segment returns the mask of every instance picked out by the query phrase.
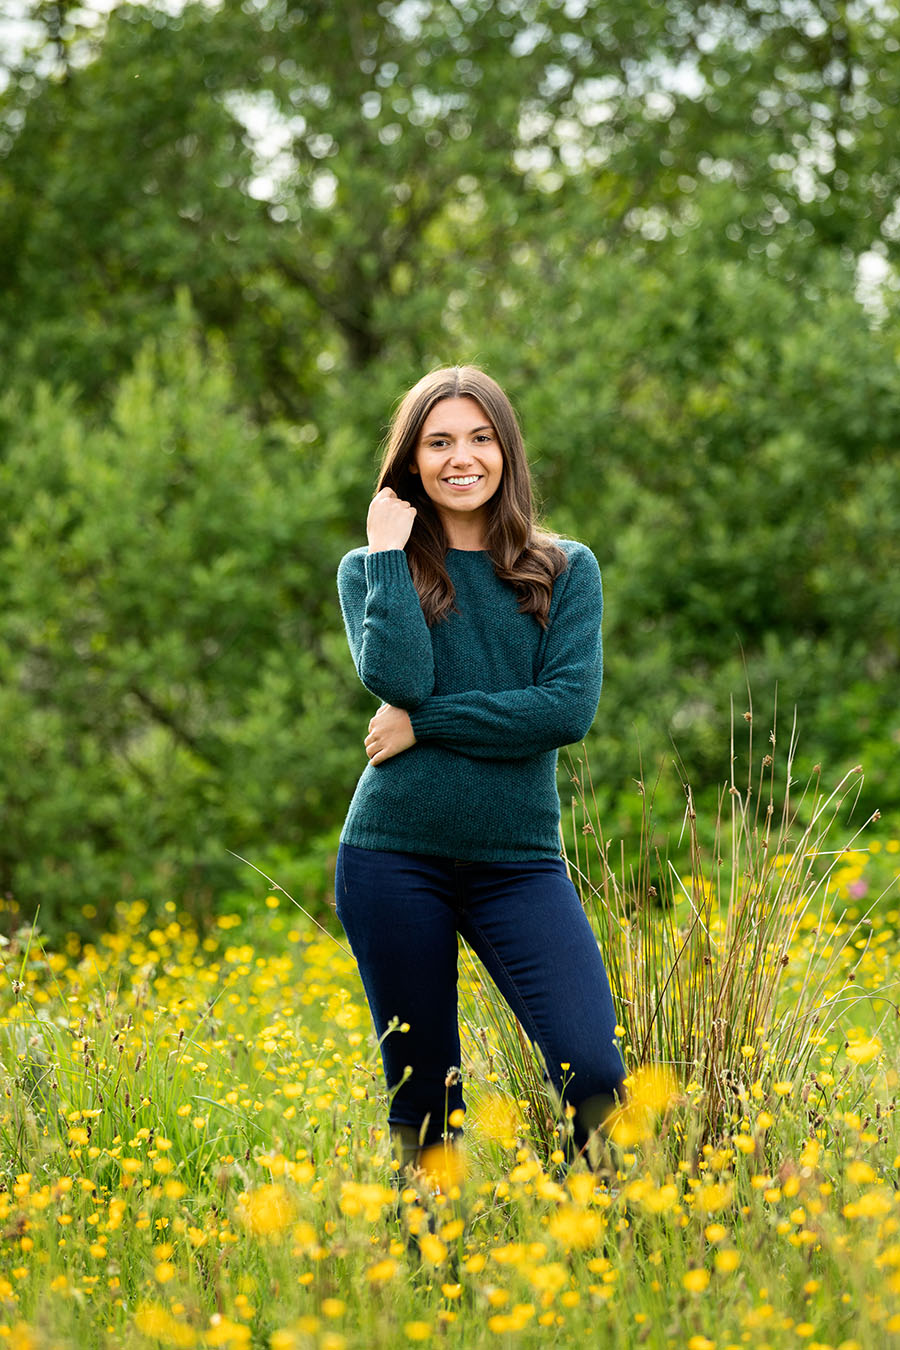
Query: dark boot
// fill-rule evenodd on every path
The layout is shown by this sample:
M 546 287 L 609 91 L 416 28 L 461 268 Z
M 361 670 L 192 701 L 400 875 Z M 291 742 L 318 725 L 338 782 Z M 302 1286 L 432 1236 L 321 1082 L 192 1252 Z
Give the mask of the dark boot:
M 393 1158 L 399 1163 L 398 1177 L 403 1177 L 409 1170 L 415 1168 L 418 1164 L 421 1156 L 420 1129 L 412 1125 L 396 1124 L 391 1124 L 389 1128 Z

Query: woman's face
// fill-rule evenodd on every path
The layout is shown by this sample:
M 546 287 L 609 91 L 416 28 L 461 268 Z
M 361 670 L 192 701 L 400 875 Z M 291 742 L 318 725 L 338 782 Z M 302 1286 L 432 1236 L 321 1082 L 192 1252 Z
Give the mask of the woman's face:
M 503 453 L 495 431 L 485 411 L 473 398 L 444 398 L 431 409 L 421 430 L 411 470 L 420 475 L 424 491 L 434 504 L 447 526 L 466 518 L 470 525 L 479 514 L 486 519 L 486 506 L 499 487 L 503 472 Z

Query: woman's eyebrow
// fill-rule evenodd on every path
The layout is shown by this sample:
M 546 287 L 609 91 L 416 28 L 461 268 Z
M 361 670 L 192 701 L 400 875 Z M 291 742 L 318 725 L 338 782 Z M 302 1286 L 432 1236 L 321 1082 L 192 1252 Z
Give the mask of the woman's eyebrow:
M 436 430 L 423 433 L 423 439 L 429 439 L 439 437 L 450 438 L 453 433 Z M 474 428 L 466 434 L 473 435 L 483 431 L 489 431 L 493 432 L 493 427 L 489 424 L 485 424 Z

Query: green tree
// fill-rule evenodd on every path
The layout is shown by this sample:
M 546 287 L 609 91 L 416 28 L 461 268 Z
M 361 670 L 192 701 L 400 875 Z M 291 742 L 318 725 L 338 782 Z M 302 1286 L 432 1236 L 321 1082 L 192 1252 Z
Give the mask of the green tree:
M 363 760 L 352 675 L 336 656 L 344 641 L 334 630 L 333 574 L 346 545 L 331 474 L 318 447 L 284 429 L 257 430 L 236 407 L 226 365 L 192 338 L 186 322 L 157 350 L 149 346 L 115 395 L 108 423 L 93 427 L 77 412 L 72 395 L 39 389 L 32 411 L 6 406 L 13 434 L 0 474 L 9 525 L 2 551 L 1 714 L 6 750 L 0 775 L 0 885 L 57 923 L 84 901 L 103 912 L 123 893 L 160 903 L 174 890 L 199 908 L 243 873 L 227 850 L 254 854 L 281 845 L 301 854 L 333 827 L 335 791 Z

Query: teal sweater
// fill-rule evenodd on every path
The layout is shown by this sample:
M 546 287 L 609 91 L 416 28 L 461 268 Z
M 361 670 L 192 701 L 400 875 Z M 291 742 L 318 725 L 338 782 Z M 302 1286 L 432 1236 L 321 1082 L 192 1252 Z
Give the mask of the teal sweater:
M 410 711 L 416 745 L 377 766 L 368 764 L 359 781 L 341 836 L 343 842 L 363 848 L 437 855 L 463 860 L 513 861 L 559 857 L 559 803 L 556 781 L 557 748 L 584 738 L 595 716 L 602 678 L 600 571 L 592 552 L 578 542 L 560 541 L 569 565 L 555 582 L 547 630 L 531 615 L 520 614 L 514 588 L 497 578 L 487 552 L 449 549 L 446 560 L 458 611 L 428 628 L 403 550 L 355 550 L 343 557 L 338 570 L 339 595 L 351 652 L 363 685 L 381 701 Z

